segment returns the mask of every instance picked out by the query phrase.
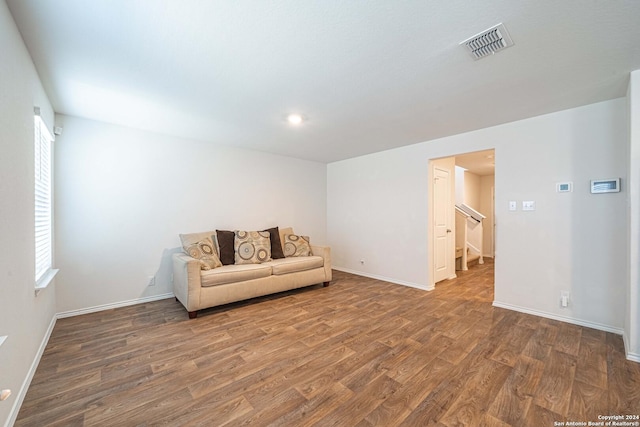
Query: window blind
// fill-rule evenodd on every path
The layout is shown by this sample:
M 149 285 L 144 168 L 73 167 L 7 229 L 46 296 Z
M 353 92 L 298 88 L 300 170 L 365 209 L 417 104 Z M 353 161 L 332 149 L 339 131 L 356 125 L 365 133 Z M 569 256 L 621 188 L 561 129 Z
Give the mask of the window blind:
M 53 138 L 40 116 L 35 115 L 35 136 L 34 147 L 35 169 L 35 273 L 36 287 L 52 267 L 52 144 Z

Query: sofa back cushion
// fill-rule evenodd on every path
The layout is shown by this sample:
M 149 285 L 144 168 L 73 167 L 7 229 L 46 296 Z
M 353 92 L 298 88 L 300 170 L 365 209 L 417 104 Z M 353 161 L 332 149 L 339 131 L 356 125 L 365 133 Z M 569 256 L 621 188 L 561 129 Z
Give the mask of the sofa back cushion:
M 279 228 L 279 233 L 283 250 L 284 252 L 284 243 L 285 239 L 284 236 L 288 234 L 295 234 L 292 227 L 287 227 L 285 228 Z

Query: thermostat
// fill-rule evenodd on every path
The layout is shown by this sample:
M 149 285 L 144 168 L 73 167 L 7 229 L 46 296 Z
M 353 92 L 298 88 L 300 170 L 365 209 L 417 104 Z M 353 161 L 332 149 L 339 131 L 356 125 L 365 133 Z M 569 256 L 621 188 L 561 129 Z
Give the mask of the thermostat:
M 591 180 L 591 193 L 603 193 L 620 192 L 620 178 L 615 178 L 613 179 L 607 179 Z
M 572 192 L 573 190 L 573 183 L 571 182 L 564 182 L 560 183 L 557 183 L 556 186 L 556 191 L 560 193 L 561 192 Z

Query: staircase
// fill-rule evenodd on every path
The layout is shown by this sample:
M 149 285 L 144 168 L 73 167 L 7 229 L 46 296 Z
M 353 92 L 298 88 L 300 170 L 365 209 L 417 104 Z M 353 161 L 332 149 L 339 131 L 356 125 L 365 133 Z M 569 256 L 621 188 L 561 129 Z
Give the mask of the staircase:
M 470 253 L 469 248 L 467 248 L 467 258 L 466 256 L 467 263 L 467 268 L 477 265 L 482 263 L 480 259 L 481 258 L 478 254 L 474 254 Z M 464 250 L 460 247 L 456 247 L 455 260 L 455 267 L 456 271 L 464 270 L 462 262 L 463 258 L 463 254 Z
M 456 213 L 455 218 L 455 240 L 456 244 L 455 263 L 456 270 L 467 270 L 469 266 L 484 263 L 481 249 L 483 242 L 483 225 L 482 220 L 486 217 L 465 204 L 458 206 L 456 204 L 455 209 Z

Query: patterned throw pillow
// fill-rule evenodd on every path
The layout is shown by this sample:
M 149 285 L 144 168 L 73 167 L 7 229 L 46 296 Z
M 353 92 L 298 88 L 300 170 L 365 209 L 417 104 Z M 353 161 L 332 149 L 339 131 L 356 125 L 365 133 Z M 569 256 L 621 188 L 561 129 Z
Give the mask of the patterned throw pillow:
M 210 270 L 222 266 L 214 247 L 213 241 L 209 236 L 197 242 L 193 243 L 183 241 L 183 248 L 184 252 L 193 258 L 198 259 L 200 263 L 201 270 Z
M 271 261 L 271 252 L 270 233 L 263 231 L 235 231 L 235 238 L 234 242 L 235 254 L 235 264 L 257 264 L 269 261 Z
M 284 253 L 286 257 L 294 257 L 309 256 L 313 255 L 310 244 L 310 240 L 308 236 L 300 236 L 292 234 L 288 234 L 284 236 L 283 248 L 284 246 Z

